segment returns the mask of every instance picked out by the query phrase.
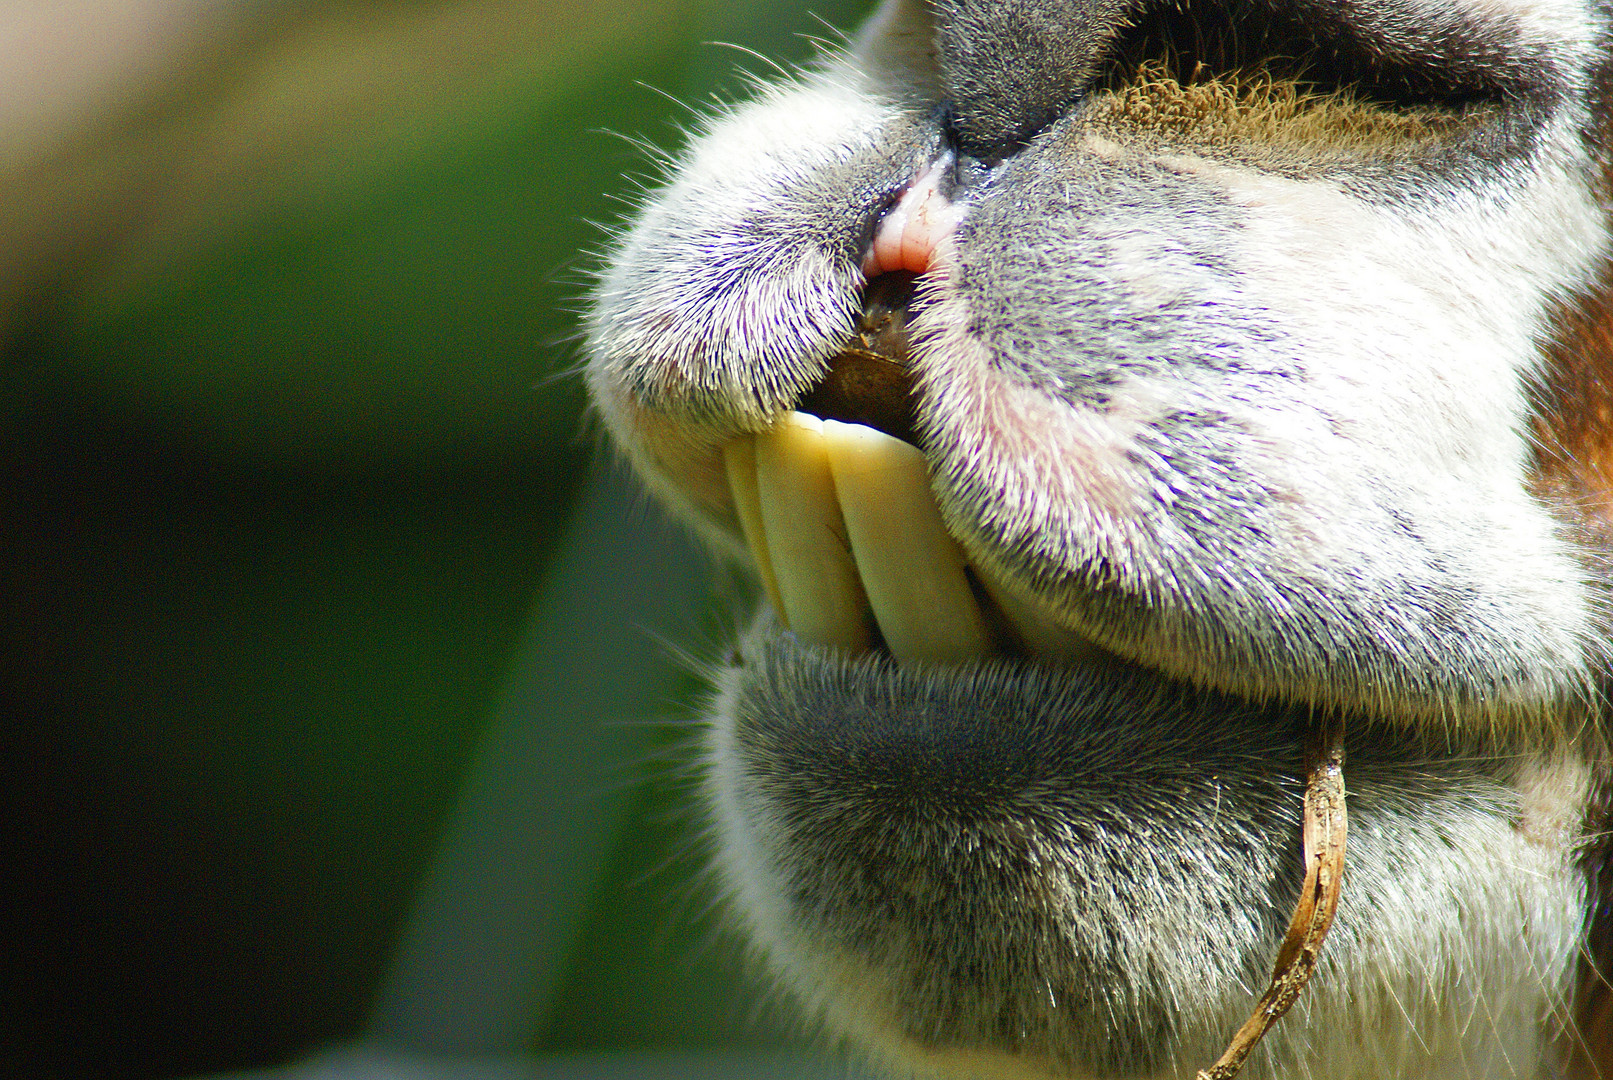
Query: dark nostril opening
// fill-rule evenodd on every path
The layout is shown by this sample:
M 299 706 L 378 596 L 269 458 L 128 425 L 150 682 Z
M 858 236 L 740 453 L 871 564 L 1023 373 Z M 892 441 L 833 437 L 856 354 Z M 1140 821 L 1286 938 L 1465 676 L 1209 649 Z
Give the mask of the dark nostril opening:
M 864 287 L 863 308 L 853 339 L 830 360 L 827 375 L 796 405 L 799 410 L 825 419 L 864 424 L 916 446 L 913 385 L 909 364 L 910 344 L 906 327 L 917 275 L 905 271 L 878 275 Z
M 994 167 L 1023 147 L 1025 140 L 1017 133 L 997 131 L 988 134 L 981 130 L 982 125 L 976 120 L 961 117 L 957 105 L 950 99 L 940 106 L 937 117 L 944 149 L 952 151 L 958 160 L 977 163 L 986 170 Z
M 1089 86 L 1114 24 L 1123 20 L 1132 0 L 930 0 L 936 10 L 935 53 L 953 146 L 957 152 L 991 164 L 1013 156 L 1075 107 Z
M 951 99 L 938 110 L 938 119 L 944 147 L 953 151 L 959 159 L 976 162 L 987 170 L 993 168 L 1020 151 L 1064 116 L 1078 108 L 1085 95 L 1072 90 L 1062 97 L 1042 103 L 1039 107 L 1028 107 L 1025 102 L 981 101 L 966 113 Z
M 988 168 L 998 165 L 1006 155 L 1011 155 L 1020 145 L 1017 140 L 997 140 L 989 146 L 982 142 L 972 126 L 961 119 L 956 103 L 950 98 L 938 105 L 936 118 L 941 134 L 942 148 L 953 153 L 959 161 L 977 162 Z
M 949 189 L 943 192 L 949 199 L 958 200 L 963 194 L 981 186 L 988 182 L 1002 159 L 983 159 L 964 154 L 958 154 L 952 168 Z

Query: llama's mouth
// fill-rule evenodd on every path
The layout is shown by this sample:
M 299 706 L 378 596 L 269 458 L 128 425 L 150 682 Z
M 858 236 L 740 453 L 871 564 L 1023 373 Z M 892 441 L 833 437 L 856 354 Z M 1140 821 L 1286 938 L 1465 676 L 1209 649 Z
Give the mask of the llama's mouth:
M 998 655 L 1070 662 L 1093 658 L 1103 651 L 1086 637 L 1060 625 L 1046 606 L 1016 590 L 993 569 L 971 560 L 948 530 L 931 487 L 928 462 L 917 446 L 907 321 L 915 290 L 915 274 L 901 271 L 876 275 L 864 292 L 864 307 L 854 339 L 831 361 L 825 379 L 771 429 L 738 437 L 724 447 L 724 462 L 734 509 L 766 594 L 783 626 L 804 644 L 826 646 L 847 656 L 885 651 L 900 664 L 956 664 Z

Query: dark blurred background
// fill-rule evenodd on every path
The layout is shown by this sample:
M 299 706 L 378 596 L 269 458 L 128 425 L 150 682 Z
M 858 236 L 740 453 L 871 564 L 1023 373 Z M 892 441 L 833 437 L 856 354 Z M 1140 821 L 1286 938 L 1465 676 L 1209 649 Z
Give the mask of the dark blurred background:
M 540 864 L 576 828 L 604 838 L 561 869 L 539 865 L 519 919 L 544 925 L 539 974 L 503 978 L 523 1017 L 477 1050 L 581 1051 L 772 1046 L 788 1029 L 746 986 L 735 947 L 713 931 L 680 759 L 693 682 L 667 674 L 633 715 L 614 715 L 541 664 L 544 645 L 571 632 L 564 596 L 644 569 L 591 535 L 625 499 L 594 469 L 572 341 L 591 256 L 651 161 L 635 140 L 674 148 L 695 107 L 744 93 L 738 70 L 766 71 L 745 49 L 796 62 L 864 12 L 854 0 L 582 3 L 574 0 L 81 0 L 9 7 L 0 20 L 10 72 L 0 71 L 0 733 L 0 1077 L 62 1080 L 171 1078 L 274 1065 L 384 1029 L 430 1026 L 432 982 L 458 947 L 431 919 L 497 902 L 465 874 L 428 871 L 503 840 L 460 841 L 500 813 L 466 808 L 466 790 L 511 755 L 566 798 L 527 802 L 529 856 Z M 631 633 L 707 648 L 722 635 L 723 603 L 697 601 Z M 633 681 L 602 647 L 575 675 L 608 687 Z M 640 507 L 635 529 L 676 546 L 677 533 Z M 443 993 L 474 1010 L 475 986 Z M 699 569 L 677 579 L 699 601 Z

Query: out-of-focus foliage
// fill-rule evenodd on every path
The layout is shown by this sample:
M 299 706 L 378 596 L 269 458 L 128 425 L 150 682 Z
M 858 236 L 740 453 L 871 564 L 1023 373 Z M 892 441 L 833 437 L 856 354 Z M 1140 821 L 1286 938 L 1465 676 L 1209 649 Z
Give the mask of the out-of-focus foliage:
M 21 1078 L 162 1078 L 272 1064 L 360 1035 L 480 733 L 512 676 L 551 554 L 592 456 L 570 342 L 590 255 L 650 159 L 624 135 L 672 146 L 689 114 L 659 91 L 697 102 L 743 90 L 732 68 L 762 65 L 714 39 L 797 60 L 811 53 L 801 34 L 832 34 L 800 4 L 577 3 L 572 0 L 378 0 L 281 5 L 258 0 L 244 16 L 142 68 L 75 122 L 0 147 L 1 532 L 0 761 L 11 763 L 1 799 L 0 1075 Z M 598 761 L 633 804 L 535 1028 L 535 1049 L 704 1047 L 774 1041 L 780 1032 L 740 989 L 733 949 L 713 942 L 681 791 L 661 762 L 683 732 L 652 727 L 638 745 L 646 761 Z M 863 4 L 816 5 L 829 25 L 851 26 Z M 644 718 L 578 716 L 572 722 L 603 728 Z M 716 635 L 692 617 L 664 632 Z

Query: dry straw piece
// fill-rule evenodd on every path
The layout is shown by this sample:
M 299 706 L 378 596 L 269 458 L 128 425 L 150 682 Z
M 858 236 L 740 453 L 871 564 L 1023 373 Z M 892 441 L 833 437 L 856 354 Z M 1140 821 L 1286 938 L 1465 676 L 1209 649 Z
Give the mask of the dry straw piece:
M 1304 801 L 1303 850 L 1306 872 L 1298 902 L 1276 959 L 1270 983 L 1249 1019 L 1241 1026 L 1220 1058 L 1209 1068 L 1199 1071 L 1195 1080 L 1232 1080 L 1262 1037 L 1288 1011 L 1315 970 L 1324 939 L 1332 923 L 1341 891 L 1347 828 L 1343 771 L 1343 720 L 1332 716 L 1320 725 L 1317 745 L 1310 767 Z

